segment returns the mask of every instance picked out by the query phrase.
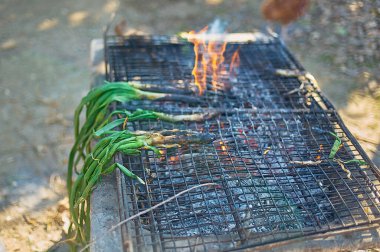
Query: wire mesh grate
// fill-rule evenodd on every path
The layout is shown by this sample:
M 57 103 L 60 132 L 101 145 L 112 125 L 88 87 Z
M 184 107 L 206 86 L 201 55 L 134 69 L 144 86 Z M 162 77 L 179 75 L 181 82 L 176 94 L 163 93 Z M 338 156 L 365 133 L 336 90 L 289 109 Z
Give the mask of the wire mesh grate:
M 151 151 L 145 151 L 138 157 L 123 156 L 123 161 L 128 168 L 145 180 L 147 185 L 143 186 L 123 178 L 121 207 L 126 215 L 130 216 L 150 208 L 178 193 L 199 184 L 214 182 L 216 187 L 204 187 L 191 191 L 136 219 L 127 225 L 128 236 L 137 251 L 187 251 L 230 250 L 256 246 L 292 238 L 351 227 L 379 220 L 380 216 L 379 187 L 379 173 L 371 165 L 354 162 L 344 164 L 341 162 L 354 159 L 368 161 L 329 103 L 316 89 L 306 92 L 298 91 L 288 95 L 289 91 L 297 89 L 301 84 L 298 78 L 281 77 L 274 74 L 276 69 L 302 69 L 282 44 L 275 40 L 267 42 L 228 44 L 226 52 L 227 59 L 238 46 L 242 57 L 238 75 L 233 79 L 225 79 L 232 87 L 223 92 L 207 91 L 199 103 L 193 104 L 188 103 L 135 101 L 117 106 L 131 110 L 141 108 L 174 114 L 188 114 L 217 109 L 221 113 L 215 118 L 200 123 L 192 122 L 170 123 L 152 120 L 128 123 L 130 130 L 146 130 L 181 129 L 216 134 L 216 140 L 208 144 L 190 144 L 161 150 L 162 156 L 157 156 Z M 112 38 L 107 43 L 108 79 L 112 81 L 135 80 L 191 91 L 193 52 L 191 44 L 169 37 L 134 37 L 123 40 Z M 342 140 L 342 144 L 334 160 L 328 158 L 336 138 L 328 132 L 334 132 Z M 350 177 L 344 169 L 351 171 Z
M 256 109 L 269 108 L 316 108 L 322 106 L 329 106 L 314 87 L 315 96 L 311 98 L 310 93 L 300 95 L 298 91 L 291 94 L 286 94 L 300 87 L 301 83 L 297 78 L 277 76 L 274 72 L 278 69 L 298 69 L 303 70 L 280 42 L 275 41 L 271 43 L 229 43 L 226 48 L 225 56 L 226 62 L 230 62 L 234 52 L 239 48 L 239 53 L 241 60 L 237 75 L 232 77 L 227 73 L 219 75 L 221 80 L 227 86 L 224 92 L 218 92 L 208 89 L 202 97 L 202 101 L 195 104 L 180 104 L 184 106 L 197 107 L 236 108 L 252 108 Z M 175 87 L 182 90 L 189 90 L 193 79 L 191 74 L 194 62 L 193 44 L 184 42 L 172 44 L 166 43 L 155 45 L 149 37 L 140 37 L 129 40 L 123 44 L 115 42 L 107 44 L 108 79 L 118 81 L 139 81 L 154 84 Z M 225 68 L 231 67 L 227 63 Z

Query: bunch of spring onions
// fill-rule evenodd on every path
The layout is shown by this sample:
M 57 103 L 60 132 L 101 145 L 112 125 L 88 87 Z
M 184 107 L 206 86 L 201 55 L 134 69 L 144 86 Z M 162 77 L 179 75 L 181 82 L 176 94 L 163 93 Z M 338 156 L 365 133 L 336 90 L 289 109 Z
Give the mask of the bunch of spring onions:
M 103 138 L 97 143 L 91 153 L 86 156 L 83 168 L 74 183 L 70 191 L 69 200 L 70 210 L 72 221 L 69 231 L 69 236 L 82 245 L 85 245 L 90 239 L 90 217 L 89 213 L 90 207 L 90 194 L 92 190 L 103 174 L 104 175 L 112 172 L 118 167 L 124 174 L 142 184 L 146 184 L 142 179 L 127 169 L 123 164 L 117 163 L 113 163 L 113 158 L 117 152 L 127 155 L 136 155 L 140 154 L 141 150 L 152 150 L 156 155 L 161 155 L 157 147 L 165 148 L 180 145 L 195 143 L 199 144 L 212 142 L 215 138 L 213 134 L 179 130 L 170 130 L 155 132 L 138 131 L 134 132 L 124 130 L 122 131 L 104 131 L 102 134 Z
M 188 115 L 174 115 L 139 109 L 133 112 L 118 110 L 108 114 L 109 105 L 114 102 L 125 102 L 138 99 L 161 100 L 174 100 L 191 102 L 195 101 L 192 97 L 159 92 L 142 91 L 138 87 L 147 87 L 136 83 L 120 82 L 107 84 L 91 90 L 82 100 L 75 112 L 74 124 L 75 136 L 75 141 L 69 157 L 67 184 L 71 217 L 72 222 L 69 231 L 70 240 L 74 241 L 72 246 L 74 250 L 80 245 L 84 245 L 90 240 L 90 193 L 102 175 L 110 173 L 117 168 L 127 176 L 142 184 L 146 183 L 142 179 L 127 169 L 123 164 L 113 163 L 113 157 L 118 153 L 129 155 L 138 155 L 144 149 L 152 150 L 159 156 L 158 147 L 166 148 L 184 144 L 199 143 L 207 143 L 213 141 L 214 135 L 207 133 L 200 133 L 191 131 L 171 130 L 156 132 L 150 132 L 140 131 L 132 132 L 125 130 L 126 123 L 141 120 L 158 119 L 170 122 L 191 121 L 203 121 L 215 116 L 218 112 L 212 112 Z M 83 164 L 73 184 L 72 182 L 74 169 L 82 159 Z M 93 150 L 90 145 L 94 138 L 99 139 Z M 85 109 L 85 121 L 80 124 L 80 116 Z M 111 121 L 117 115 L 122 118 Z M 122 124 L 122 130 L 115 130 L 116 127 L 120 128 Z
M 140 100 L 144 99 L 153 100 L 169 100 L 190 102 L 199 102 L 199 99 L 194 97 L 185 95 L 160 92 L 153 92 L 141 90 L 144 88 L 151 88 L 152 85 L 142 84 L 134 82 L 105 82 L 105 85 L 92 89 L 81 101 L 74 114 L 74 125 L 75 141 L 69 156 L 68 165 L 67 188 L 70 190 L 72 183 L 73 170 L 75 169 L 80 161 L 85 159 L 86 154 L 90 153 L 91 149 L 90 143 L 93 138 L 93 133 L 106 124 L 110 122 L 113 116 L 121 111 L 116 111 L 110 114 L 108 112 L 109 106 L 114 102 L 120 102 L 124 103 L 133 100 Z M 85 120 L 81 125 L 80 117 L 84 109 L 85 111 Z M 147 115 L 142 116 L 147 118 Z

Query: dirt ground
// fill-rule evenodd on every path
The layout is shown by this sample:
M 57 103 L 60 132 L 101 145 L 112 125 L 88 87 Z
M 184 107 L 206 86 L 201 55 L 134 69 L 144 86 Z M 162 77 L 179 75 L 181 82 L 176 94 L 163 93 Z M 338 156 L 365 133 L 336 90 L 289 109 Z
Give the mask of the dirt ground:
M 0 138 L 2 143 L 0 150 L 0 251 L 45 251 L 49 249 L 65 251 L 66 247 L 52 246 L 64 238 L 68 223 L 67 201 L 65 183 L 67 156 L 73 140 L 72 118 L 75 106 L 88 89 L 91 81 L 91 73 L 89 65 L 89 46 L 91 39 L 101 37 L 103 28 L 114 11 L 118 10 L 117 18 L 126 17 L 128 24 L 128 32 L 137 32 L 171 34 L 201 28 L 217 17 L 229 22 L 229 32 L 248 32 L 265 27 L 265 22 L 261 19 L 259 9 L 261 1 L 243 0 L 230 1 L 216 0 L 197 0 L 185 1 L 165 0 L 144 2 L 127 0 L 90 0 L 73 1 L 63 0 L 1 0 L 0 5 L 0 121 Z M 380 165 L 380 125 L 379 48 L 377 43 L 380 39 L 378 32 L 380 15 L 380 1 L 374 1 L 325 1 L 314 3 L 308 14 L 296 23 L 291 30 L 288 46 L 305 67 L 316 77 L 323 91 L 337 107 L 348 126 L 374 161 Z

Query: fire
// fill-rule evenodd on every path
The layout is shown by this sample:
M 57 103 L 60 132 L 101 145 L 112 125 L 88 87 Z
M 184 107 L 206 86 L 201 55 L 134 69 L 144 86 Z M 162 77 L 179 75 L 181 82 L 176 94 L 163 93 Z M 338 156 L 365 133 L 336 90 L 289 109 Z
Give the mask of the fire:
M 226 48 L 227 42 L 219 43 L 215 41 L 210 41 L 208 44 L 208 49 L 209 61 L 211 62 L 212 76 L 212 82 L 213 90 L 217 90 L 218 84 L 219 74 L 223 69 L 224 58 L 223 54 L 224 54 Z
M 221 85 L 220 81 L 220 77 L 221 73 L 225 70 L 223 64 L 225 60 L 224 53 L 226 49 L 227 42 L 223 41 L 212 40 L 212 39 L 207 40 L 201 37 L 191 36 L 192 35 L 201 35 L 206 33 L 208 29 L 208 26 L 206 26 L 197 33 L 194 31 L 189 32 L 189 36 L 188 41 L 194 44 L 194 48 L 195 58 L 194 67 L 192 71 L 194 78 L 195 85 L 197 86 L 199 91 L 199 95 L 202 95 L 207 88 L 207 77 L 210 72 L 212 78 L 211 82 L 213 90 L 218 90 Z
M 230 76 L 233 75 L 231 76 L 236 76 L 237 74 L 237 70 L 236 70 L 240 65 L 240 59 L 239 52 L 240 46 L 234 53 L 231 60 L 229 71 Z
M 207 65 L 205 57 L 200 48 L 205 48 L 206 44 L 204 40 L 195 38 L 193 39 L 189 38 L 188 40 L 194 44 L 195 61 L 193 71 L 192 69 L 192 74 L 194 77 L 195 83 L 198 88 L 200 96 L 201 96 L 206 88 L 207 74 Z M 208 29 L 208 25 L 201 30 L 198 34 L 204 34 Z M 195 31 L 192 31 L 188 34 L 193 35 L 191 34 L 196 34 Z

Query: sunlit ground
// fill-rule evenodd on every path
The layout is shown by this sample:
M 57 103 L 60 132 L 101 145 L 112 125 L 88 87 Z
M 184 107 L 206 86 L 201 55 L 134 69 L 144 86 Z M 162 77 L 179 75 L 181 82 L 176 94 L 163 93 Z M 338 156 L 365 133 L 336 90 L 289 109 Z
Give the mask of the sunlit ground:
M 379 164 L 380 129 L 379 123 L 380 121 L 380 88 L 375 93 L 371 95 L 367 93 L 357 91 L 352 93 L 349 98 L 348 103 L 345 107 L 339 110 L 340 114 L 353 135 L 355 136 L 365 150 L 369 157 L 374 160 L 376 164 Z

